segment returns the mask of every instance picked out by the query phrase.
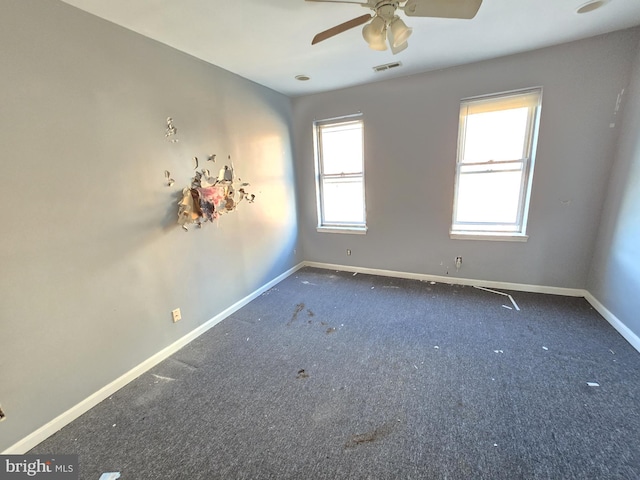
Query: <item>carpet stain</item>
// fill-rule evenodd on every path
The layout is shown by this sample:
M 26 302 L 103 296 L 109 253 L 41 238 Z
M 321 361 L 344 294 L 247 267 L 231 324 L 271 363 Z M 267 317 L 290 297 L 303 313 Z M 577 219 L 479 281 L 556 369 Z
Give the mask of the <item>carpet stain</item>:
M 326 330 L 326 334 L 328 335 L 335 332 L 337 328 L 331 327 Z
M 287 324 L 287 326 L 291 325 L 292 323 L 296 321 L 299 313 L 305 308 L 305 304 L 304 303 L 301 303 L 297 304 L 291 318 Z
M 392 424 L 384 424 L 382 426 L 368 432 L 361 434 L 352 435 L 349 439 L 345 444 L 345 449 L 358 447 L 363 444 L 375 442 L 384 438 L 392 432 L 393 428 Z
M 309 375 L 304 369 L 300 369 L 297 373 L 297 379 L 305 379 L 309 377 Z

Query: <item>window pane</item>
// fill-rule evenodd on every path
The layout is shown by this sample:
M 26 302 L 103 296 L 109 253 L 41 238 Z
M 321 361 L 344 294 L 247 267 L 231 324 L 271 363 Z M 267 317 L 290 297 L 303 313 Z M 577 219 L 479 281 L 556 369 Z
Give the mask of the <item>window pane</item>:
M 333 126 L 323 126 L 320 130 L 320 136 L 323 170 L 323 174 L 358 173 L 362 172 L 363 158 L 362 124 L 359 122 Z
M 324 223 L 341 224 L 348 224 L 357 223 L 364 224 L 364 201 L 363 182 L 362 178 L 325 178 L 323 181 L 323 209 Z
M 519 108 L 515 109 L 495 111 L 470 115 L 466 116 L 466 121 L 462 163 L 485 162 L 491 160 L 510 160 L 521 159 L 525 156 L 523 152 L 526 145 L 526 138 L 529 112 L 529 108 Z
M 491 223 L 514 224 L 518 221 L 519 204 L 523 173 L 519 170 L 502 172 L 498 171 L 486 173 L 465 173 L 461 172 L 459 176 L 456 215 L 455 222 Z

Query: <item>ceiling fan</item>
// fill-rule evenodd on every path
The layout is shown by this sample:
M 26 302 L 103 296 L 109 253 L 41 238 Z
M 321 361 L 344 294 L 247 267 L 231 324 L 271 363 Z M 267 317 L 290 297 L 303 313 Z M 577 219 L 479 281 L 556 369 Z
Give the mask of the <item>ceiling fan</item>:
M 353 28 L 366 23 L 363 29 L 362 33 L 370 48 L 381 51 L 387 50 L 387 40 L 394 55 L 408 47 L 407 41 L 413 30 L 405 24 L 396 13 L 397 10 L 403 10 L 406 16 L 470 19 L 474 17 L 482 4 L 482 0 L 369 0 L 363 2 L 344 0 L 305 0 L 314 2 L 331 3 L 353 3 L 373 10 L 374 14 L 368 13 L 333 27 L 317 34 L 312 41 L 313 45 Z

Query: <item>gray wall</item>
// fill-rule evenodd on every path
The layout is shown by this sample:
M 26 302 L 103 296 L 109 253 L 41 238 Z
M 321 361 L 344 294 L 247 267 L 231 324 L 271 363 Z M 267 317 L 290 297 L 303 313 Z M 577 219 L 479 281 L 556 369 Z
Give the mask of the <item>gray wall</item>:
M 3 0 L 0 18 L 0 147 L 2 167 L 0 198 L 0 293 L 0 402 L 8 417 L 0 426 L 0 452 L 296 264 L 297 230 L 291 138 L 291 101 L 286 97 L 59 2 L 35 0 Z M 176 205 L 182 188 L 188 186 L 193 173 L 192 156 L 202 159 L 215 152 L 221 162 L 231 154 L 238 175 L 251 183 L 258 200 L 199 230 L 184 232 L 176 224 Z M 173 145 L 164 139 L 166 116 L 173 116 L 182 141 Z M 180 306 L 184 320 L 173 325 L 170 311 Z M 176 184 L 169 189 L 164 183 L 164 169 L 170 170 Z
M 635 29 L 494 60 L 295 99 L 293 103 L 295 153 L 300 197 L 300 231 L 305 260 L 428 274 L 455 276 L 467 278 L 573 288 L 585 288 L 610 169 L 619 130 L 609 128 L 618 93 L 627 84 L 640 33 Z M 544 89 L 537 163 L 534 175 L 527 243 L 456 240 L 449 239 L 453 193 L 459 105 L 460 98 L 541 85 Z M 368 234 L 359 236 L 316 232 L 315 188 L 313 167 L 312 120 L 363 111 L 365 124 L 365 163 Z M 456 273 L 452 260 L 458 255 L 463 255 L 463 267 Z M 350 258 L 345 255 L 348 247 L 354 252 Z
M 620 140 L 601 223 L 599 236 L 589 281 L 589 291 L 610 311 L 638 336 L 640 336 L 640 46 L 639 44 L 634 64 L 632 79 L 625 93 L 626 100 L 622 116 Z

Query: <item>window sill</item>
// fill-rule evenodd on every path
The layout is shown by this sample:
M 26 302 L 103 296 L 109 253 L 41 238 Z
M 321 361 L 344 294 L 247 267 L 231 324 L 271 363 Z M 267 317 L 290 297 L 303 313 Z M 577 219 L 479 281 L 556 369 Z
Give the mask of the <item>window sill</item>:
M 519 242 L 527 242 L 528 238 L 528 235 L 515 233 L 505 233 L 489 232 L 485 233 L 479 232 L 450 232 L 450 239 L 467 240 L 475 240 L 496 241 Z
M 367 226 L 317 226 L 317 232 L 324 233 L 331 233 L 354 234 L 366 234 L 367 230 Z

